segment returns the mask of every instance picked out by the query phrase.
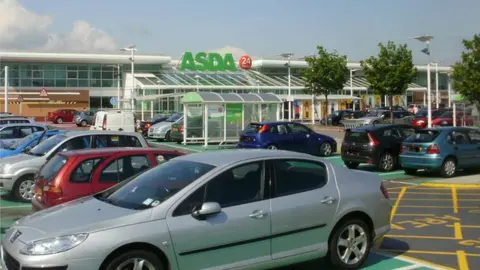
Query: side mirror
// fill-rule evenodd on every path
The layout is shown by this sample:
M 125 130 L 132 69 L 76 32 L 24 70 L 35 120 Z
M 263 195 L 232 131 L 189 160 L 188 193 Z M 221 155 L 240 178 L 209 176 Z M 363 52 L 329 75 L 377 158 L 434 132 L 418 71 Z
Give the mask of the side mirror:
M 208 216 L 220 213 L 221 212 L 221 208 L 219 204 L 216 202 L 204 202 L 199 210 L 196 210 L 194 209 L 191 215 L 196 219 L 202 220 L 206 218 Z

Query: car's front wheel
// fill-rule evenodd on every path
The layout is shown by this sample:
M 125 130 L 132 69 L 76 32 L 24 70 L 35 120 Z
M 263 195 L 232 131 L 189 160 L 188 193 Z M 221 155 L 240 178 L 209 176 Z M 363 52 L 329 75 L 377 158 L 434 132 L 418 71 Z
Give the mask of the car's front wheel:
M 440 172 L 443 178 L 449 178 L 455 176 L 457 170 L 456 165 L 456 160 L 453 158 L 447 158 L 442 165 L 440 169 Z
M 320 156 L 325 156 L 323 157 L 330 156 L 333 152 L 333 148 L 331 144 L 327 142 L 325 142 L 321 144 L 320 149 Z
M 363 265 L 369 254 L 371 248 L 372 238 L 371 230 L 365 222 L 359 219 L 353 219 L 345 222 L 335 230 L 329 243 L 328 258 L 330 263 L 336 268 L 333 269 L 357 269 Z
M 381 171 L 388 172 L 394 170 L 396 165 L 396 159 L 391 153 L 387 152 L 386 152 L 381 155 L 378 166 Z
M 25 202 L 31 202 L 32 199 L 34 194 L 35 183 L 33 177 L 34 176 L 29 176 L 27 175 L 17 180 L 14 186 L 12 191 L 14 196 L 18 201 Z
M 86 120 L 82 120 L 80 123 L 80 124 L 82 127 L 86 127 L 87 125 L 87 121 Z
M 356 162 L 348 161 L 344 161 L 344 165 L 345 164 L 347 168 L 351 169 L 355 169 L 358 168 L 358 167 L 360 163 Z
M 57 125 L 58 124 L 62 124 L 63 122 L 63 118 L 62 117 L 58 117 L 56 120 Z
M 111 260 L 107 265 L 105 270 L 133 269 L 150 270 L 164 270 L 165 267 L 161 260 L 158 256 L 151 252 L 144 250 L 133 250 L 118 255 Z

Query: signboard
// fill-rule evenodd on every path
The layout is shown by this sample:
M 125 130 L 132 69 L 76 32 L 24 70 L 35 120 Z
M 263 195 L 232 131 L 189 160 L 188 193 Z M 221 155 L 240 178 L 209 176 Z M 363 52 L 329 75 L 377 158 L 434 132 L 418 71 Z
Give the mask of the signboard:
M 114 97 L 111 97 L 110 100 L 110 104 L 114 106 L 116 106 L 118 103 L 118 99 Z
M 396 95 L 395 97 L 394 95 L 393 101 L 394 105 L 400 105 L 400 96 Z
M 48 94 L 45 88 L 42 88 L 40 93 L 40 97 L 48 97 Z
M 17 98 L 18 103 L 19 102 L 23 102 L 24 99 L 23 98 L 20 94 Z
M 204 71 L 238 71 L 232 54 L 228 53 L 223 56 L 218 53 L 212 53 L 200 52 L 195 55 L 191 52 L 185 52 L 180 62 L 178 70 Z
M 241 125 L 242 119 L 242 104 L 226 104 L 226 120 L 231 123 L 240 123 Z
M 247 55 L 242 55 L 244 56 L 240 57 L 239 64 L 240 68 L 247 70 L 251 69 L 252 65 L 252 61 L 251 57 Z

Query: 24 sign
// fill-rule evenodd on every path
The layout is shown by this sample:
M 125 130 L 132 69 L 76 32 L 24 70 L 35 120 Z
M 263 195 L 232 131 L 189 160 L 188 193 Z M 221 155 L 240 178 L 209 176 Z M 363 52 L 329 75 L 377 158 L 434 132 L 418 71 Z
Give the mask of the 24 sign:
M 180 70 L 203 71 L 236 71 L 237 69 L 232 53 L 228 53 L 223 56 L 218 53 L 213 53 L 199 52 L 194 56 L 192 52 L 185 52 L 180 62 L 179 68 Z

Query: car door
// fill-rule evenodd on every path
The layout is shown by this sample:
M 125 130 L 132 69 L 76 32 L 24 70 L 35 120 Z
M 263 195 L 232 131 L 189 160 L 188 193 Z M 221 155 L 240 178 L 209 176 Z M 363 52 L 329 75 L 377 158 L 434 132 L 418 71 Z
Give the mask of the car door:
M 474 149 L 474 154 L 472 157 L 473 161 L 472 162 L 476 164 L 480 164 L 480 129 L 473 129 L 468 132 L 468 136 L 470 137 L 470 143 L 473 145 Z
M 262 134 L 262 136 L 266 136 L 270 143 L 275 144 L 277 145 L 279 149 L 286 150 L 293 150 L 294 146 L 293 145 L 293 135 L 291 131 L 287 126 L 288 125 L 281 123 L 283 124 L 280 124 L 274 125 L 270 128 L 268 133 Z
M 90 158 L 84 159 L 78 162 L 76 167 L 72 169 L 69 179 L 62 179 L 69 183 L 62 188 L 65 189 L 64 196 L 65 196 L 64 200 L 67 201 L 73 200 L 82 197 L 90 195 L 94 193 L 93 185 L 93 181 L 92 177 L 96 167 L 100 164 L 103 158 L 98 157 L 94 158 Z
M 454 143 L 453 147 L 459 168 L 469 167 L 473 165 L 478 165 L 478 163 L 474 163 L 475 159 L 474 158 L 476 154 L 477 150 L 477 146 L 471 143 L 470 139 L 466 131 L 459 130 L 454 130 L 450 135 Z
M 226 170 L 210 179 L 207 183 L 198 188 L 183 199 L 171 209 L 167 216 L 167 221 L 178 263 L 180 269 L 191 270 L 213 268 L 217 269 L 242 268 L 246 266 L 271 260 L 270 239 L 270 204 L 268 190 L 269 174 L 265 169 L 263 160 L 239 165 Z M 201 219 L 194 218 L 191 214 L 193 209 L 197 209 L 205 202 L 218 202 L 221 207 L 221 212 Z
M 297 123 L 288 123 L 287 126 L 292 135 L 292 140 L 291 144 L 292 146 L 290 150 L 293 151 L 301 152 L 306 153 L 310 152 L 309 145 L 310 147 L 310 142 L 311 130 L 305 126 Z
M 12 145 L 17 139 L 18 141 L 18 131 L 17 127 L 13 126 L 8 126 L 10 127 L 6 127 L 0 130 L 0 140 L 8 147 Z
M 332 227 L 339 197 L 335 182 L 327 166 L 319 161 L 296 159 L 278 159 L 267 162 L 272 173 L 274 180 L 272 188 L 271 210 L 272 230 L 271 246 L 272 250 L 272 260 L 320 250 L 322 254 L 326 251 L 330 231 Z

